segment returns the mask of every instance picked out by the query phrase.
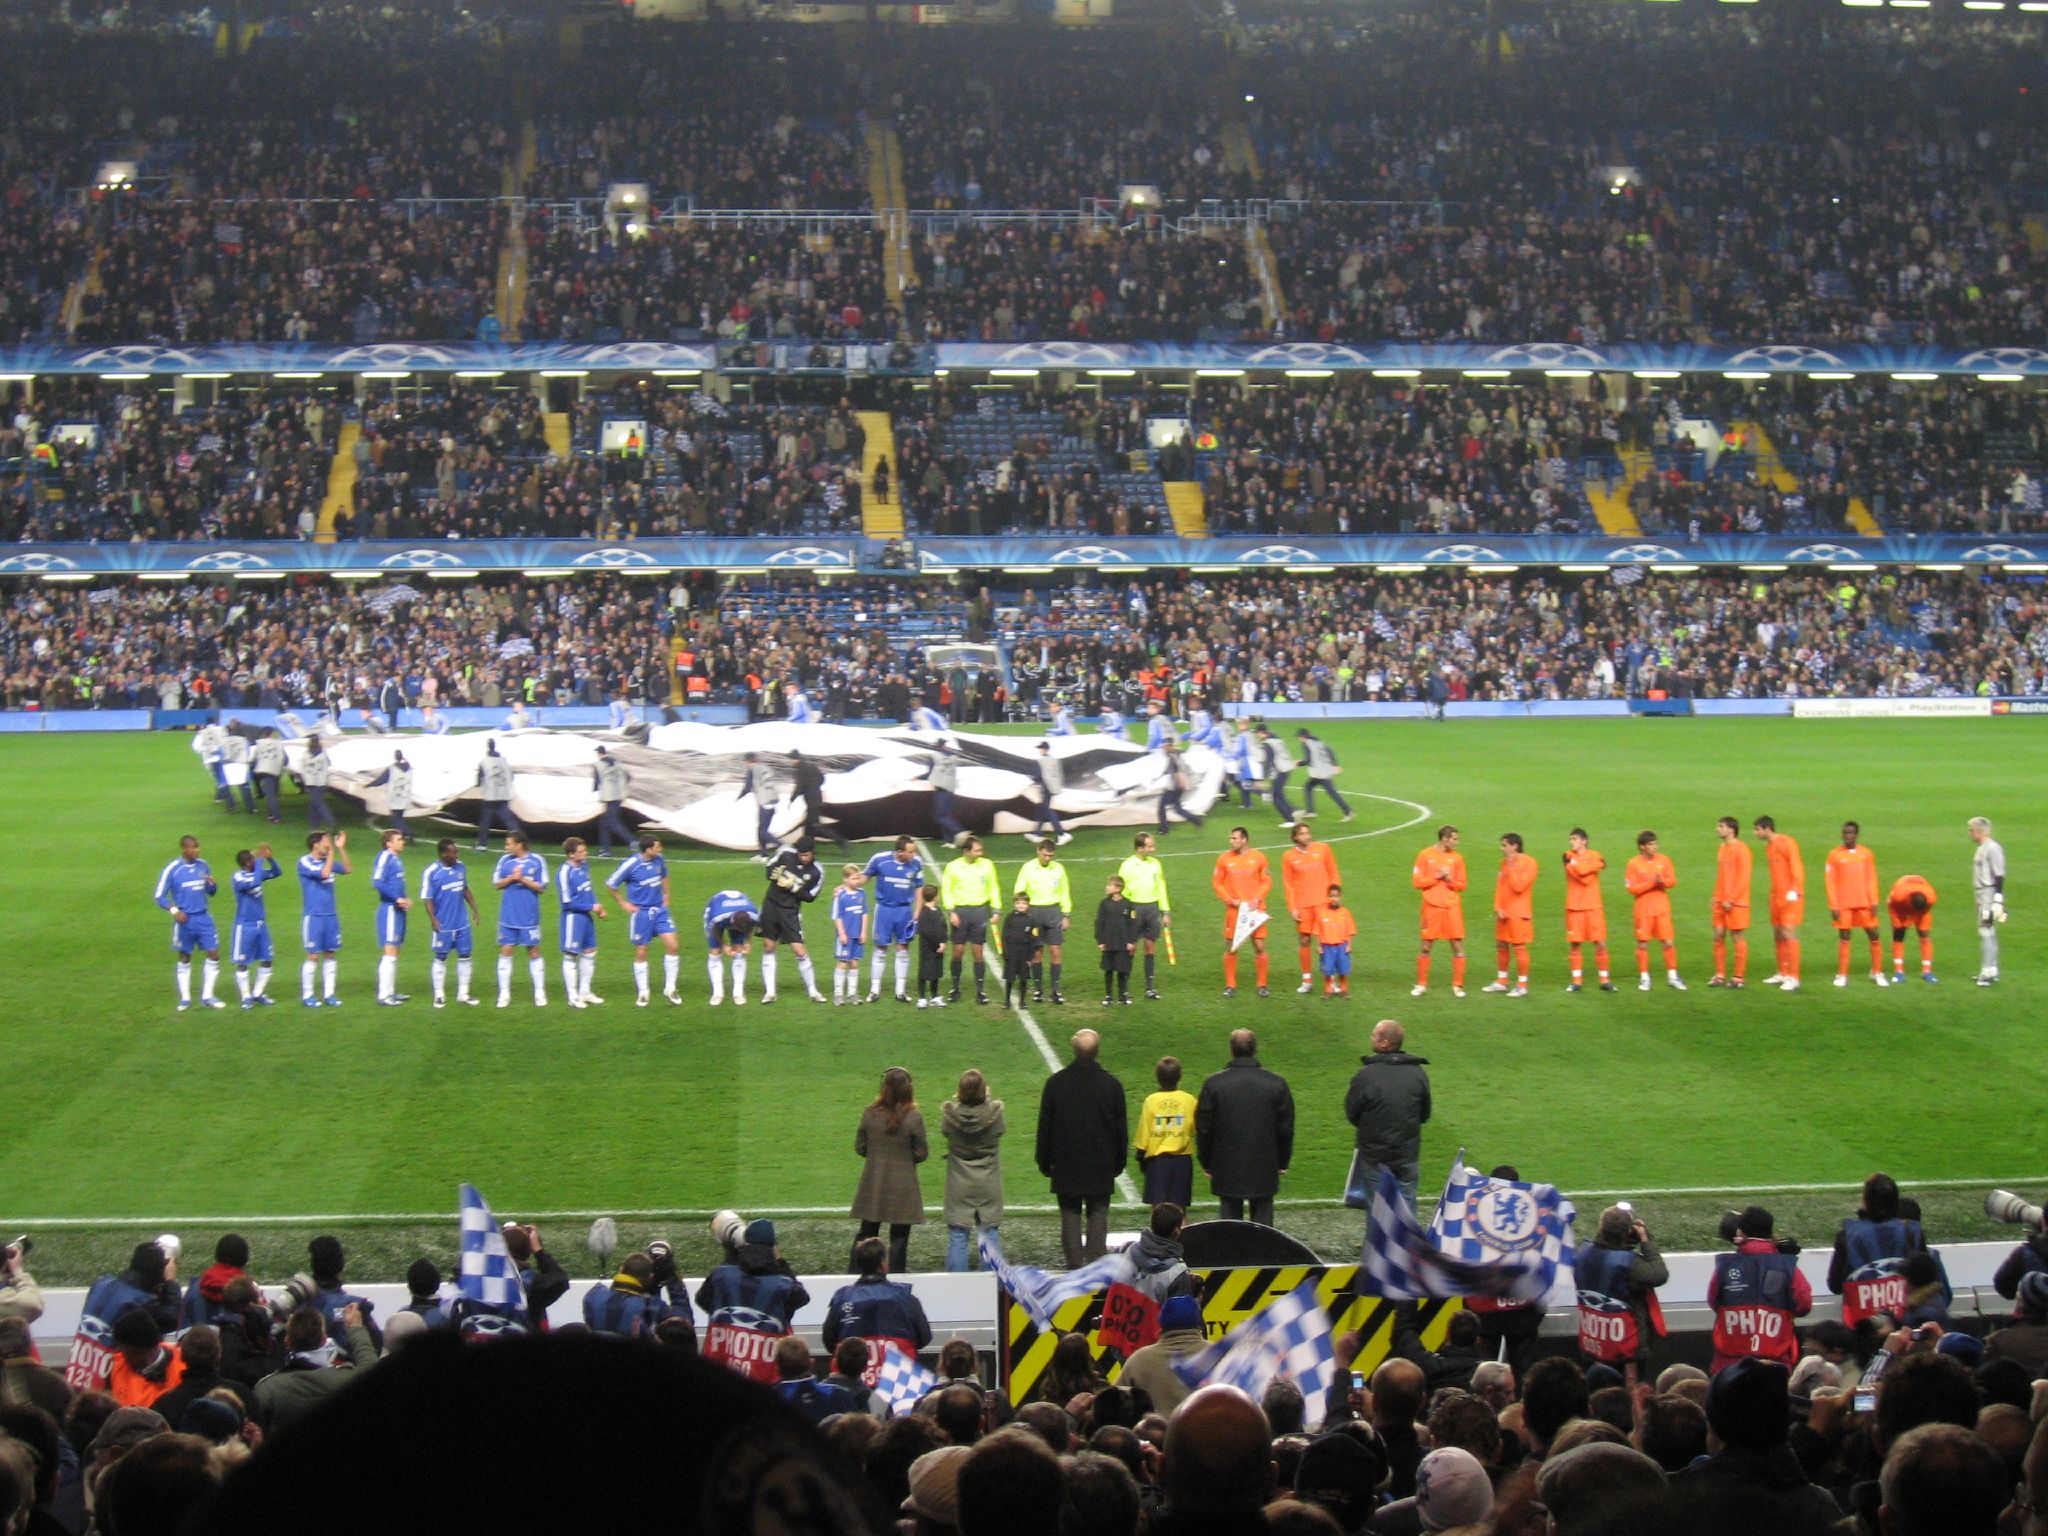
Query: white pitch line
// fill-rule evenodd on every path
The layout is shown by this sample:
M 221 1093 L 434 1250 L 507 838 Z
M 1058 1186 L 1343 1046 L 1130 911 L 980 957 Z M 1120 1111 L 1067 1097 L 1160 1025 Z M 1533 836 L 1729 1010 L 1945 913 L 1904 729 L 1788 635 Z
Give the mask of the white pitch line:
M 1040 1055 L 1049 1075 L 1056 1074 L 1063 1067 L 1050 1042 L 1021 999 L 1011 1005 L 1011 1009 Z M 993 946 L 984 947 L 984 955 L 992 978 L 1000 985 L 1004 979 L 1001 960 Z M 1118 1175 L 1117 1187 L 1127 1203 L 1137 1204 L 1139 1196 L 1134 1183 L 1127 1172 Z M 937 870 L 938 862 L 930 846 L 920 838 L 915 844 L 920 857 L 930 869 Z M 992 915 L 992 921 L 1000 921 L 1003 909 L 999 903 L 997 909 Z

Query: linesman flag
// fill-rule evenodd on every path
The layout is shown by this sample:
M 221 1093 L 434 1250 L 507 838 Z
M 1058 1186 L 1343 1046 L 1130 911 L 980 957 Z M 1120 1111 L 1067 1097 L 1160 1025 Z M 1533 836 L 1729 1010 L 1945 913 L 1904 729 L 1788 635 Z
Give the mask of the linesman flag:
M 1554 1186 L 1514 1182 L 1473 1174 L 1466 1169 L 1461 1153 L 1454 1163 L 1433 1224 L 1425 1231 L 1390 1169 L 1383 1168 L 1370 1213 L 1361 1290 L 1392 1300 L 1440 1299 L 1485 1294 L 1518 1303 L 1538 1302 L 1548 1295 L 1560 1266 L 1572 1265 L 1575 1208 Z
M 1250 902 L 1239 903 L 1230 946 L 1231 952 L 1236 952 L 1248 938 L 1269 922 L 1269 913 Z

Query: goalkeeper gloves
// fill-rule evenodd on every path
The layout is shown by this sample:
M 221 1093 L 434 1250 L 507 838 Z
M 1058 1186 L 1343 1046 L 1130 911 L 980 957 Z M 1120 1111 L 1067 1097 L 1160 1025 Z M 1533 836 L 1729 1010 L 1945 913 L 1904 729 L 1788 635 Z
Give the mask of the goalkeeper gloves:
M 2008 917 L 2007 910 L 2002 895 L 1994 896 L 1990 909 L 1992 921 L 2001 925 L 2006 922 Z

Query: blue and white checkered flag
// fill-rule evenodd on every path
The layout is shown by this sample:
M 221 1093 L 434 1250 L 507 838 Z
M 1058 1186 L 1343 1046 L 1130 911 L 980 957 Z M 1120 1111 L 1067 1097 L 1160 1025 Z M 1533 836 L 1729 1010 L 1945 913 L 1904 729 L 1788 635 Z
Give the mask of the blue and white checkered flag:
M 1054 1313 L 1063 1302 L 1104 1290 L 1115 1284 L 1131 1284 L 1136 1276 L 1135 1263 L 1123 1252 L 1112 1253 L 1077 1269 L 1056 1275 L 1034 1266 L 1010 1264 L 1005 1260 L 997 1234 L 989 1229 L 982 1229 L 978 1243 L 984 1264 L 997 1277 L 999 1284 L 1042 1330 L 1052 1329 Z
M 1391 1171 L 1383 1167 L 1373 1201 L 1364 1254 L 1364 1291 L 1392 1300 L 1444 1299 L 1469 1295 L 1488 1295 L 1515 1302 L 1536 1302 L 1548 1295 L 1560 1266 L 1570 1267 L 1574 1256 L 1573 1229 L 1576 1208 L 1551 1185 L 1513 1182 L 1470 1173 L 1460 1154 L 1453 1166 L 1433 1223 L 1426 1232 Z
M 484 1200 L 472 1184 L 460 1185 L 461 1248 L 458 1286 L 463 1297 L 493 1308 L 524 1306 L 523 1288 L 519 1273 L 507 1250 L 501 1229 Z
M 1309 1282 L 1263 1309 L 1224 1337 L 1172 1363 L 1172 1368 L 1190 1388 L 1219 1383 L 1240 1387 L 1257 1401 L 1274 1378 L 1285 1377 L 1299 1386 L 1313 1422 L 1319 1421 L 1326 1393 L 1336 1377 L 1331 1320 L 1317 1298 L 1314 1284 Z
M 875 1385 L 897 1413 L 908 1413 L 926 1396 L 940 1386 L 936 1374 L 913 1355 L 907 1354 L 892 1342 L 882 1341 L 884 1358 L 877 1375 Z

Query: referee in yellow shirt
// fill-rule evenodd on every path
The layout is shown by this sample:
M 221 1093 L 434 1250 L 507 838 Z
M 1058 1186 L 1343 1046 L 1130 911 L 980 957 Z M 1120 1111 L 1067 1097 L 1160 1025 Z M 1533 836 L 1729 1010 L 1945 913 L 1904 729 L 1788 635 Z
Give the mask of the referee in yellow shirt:
M 1136 933 L 1143 943 L 1145 990 L 1146 999 L 1157 1000 L 1160 995 L 1156 989 L 1156 946 L 1170 923 L 1170 901 L 1164 869 L 1156 854 L 1156 843 L 1153 834 L 1141 832 L 1134 838 L 1134 852 L 1122 862 L 1118 872 L 1124 884 L 1124 895 L 1133 905 L 1137 914 Z
M 1045 966 L 1050 965 L 1051 999 L 1054 1004 L 1066 1003 L 1061 991 L 1064 933 L 1071 920 L 1072 898 L 1067 872 L 1055 857 L 1056 842 L 1050 838 L 1039 841 L 1034 859 L 1021 867 L 1011 894 L 1026 896 L 1029 917 L 1038 935 L 1041 953 L 1033 972 L 1033 1002 L 1042 1002 L 1045 997 Z
M 1170 1055 L 1159 1060 L 1154 1074 L 1160 1090 L 1148 1096 L 1142 1104 L 1135 1147 L 1138 1164 L 1144 1175 L 1144 1200 L 1148 1204 L 1171 1202 L 1186 1209 L 1192 1198 L 1193 1145 L 1198 1101 L 1195 1096 L 1179 1089 L 1182 1073 L 1181 1063 Z
M 969 836 L 961 857 L 944 867 L 940 886 L 942 903 L 948 908 L 952 941 L 950 1002 L 960 1000 L 963 951 L 972 949 L 976 1002 L 987 1005 L 985 946 L 990 922 L 1000 897 L 1000 881 L 994 862 L 984 857 L 981 839 Z

